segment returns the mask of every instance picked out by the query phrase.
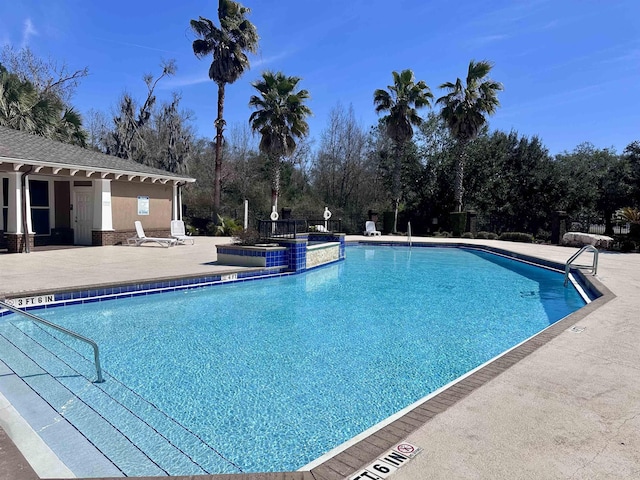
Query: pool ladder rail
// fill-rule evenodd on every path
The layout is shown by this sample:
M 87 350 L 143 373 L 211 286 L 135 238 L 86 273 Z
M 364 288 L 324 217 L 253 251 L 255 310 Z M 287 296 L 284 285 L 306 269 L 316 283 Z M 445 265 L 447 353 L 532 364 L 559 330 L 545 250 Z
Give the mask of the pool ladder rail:
M 23 310 L 17 308 L 2 300 L 0 300 L 0 307 L 4 308 L 17 314 L 24 316 L 33 321 L 37 322 L 64 333 L 88 344 L 93 348 L 95 365 L 97 374 L 97 379 L 94 383 L 104 383 L 100 361 L 99 348 L 96 342 L 89 338 L 41 318 Z
M 598 258 L 599 252 L 594 246 L 590 245 L 585 245 L 577 252 L 569 258 L 565 264 L 564 286 L 567 287 L 569 278 L 570 271 L 571 267 L 579 269 L 590 269 L 592 275 L 596 275 L 597 271 L 598 263 Z M 580 255 L 587 251 L 593 252 L 593 261 L 591 265 L 578 265 L 573 263 Z

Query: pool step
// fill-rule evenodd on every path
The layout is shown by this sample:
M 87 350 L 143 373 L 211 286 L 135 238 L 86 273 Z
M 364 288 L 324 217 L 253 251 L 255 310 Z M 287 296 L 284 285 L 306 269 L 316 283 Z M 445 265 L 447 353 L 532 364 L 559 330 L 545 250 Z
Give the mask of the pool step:
M 225 458 L 213 447 L 209 445 L 185 427 L 168 416 L 161 410 L 141 397 L 105 371 L 104 374 L 106 382 L 93 385 L 105 395 L 101 399 L 107 398 L 119 404 L 126 412 L 126 416 L 132 416 L 144 423 L 158 435 L 173 445 L 180 445 L 179 452 L 200 468 L 199 473 L 241 473 L 241 469 Z M 91 379 L 95 378 L 95 371 L 93 363 L 92 351 L 80 342 L 72 342 L 55 331 L 37 326 L 35 329 L 30 329 L 29 334 L 35 341 L 43 345 L 56 356 L 77 370 L 86 372 Z M 76 388 L 72 382 L 64 378 L 59 380 L 93 406 L 95 400 L 87 398 L 85 392 Z M 193 472 L 182 465 L 180 473 Z M 149 450 L 149 454 L 153 459 L 157 450 Z M 100 406 L 100 400 L 96 400 L 96 407 Z M 104 362 L 108 367 L 108 358 Z M 116 418 L 122 418 L 119 414 Z
M 40 327 L 29 322 L 1 322 L 0 327 L 0 357 L 14 372 L 112 461 L 127 475 L 203 474 L 209 471 L 220 471 L 211 468 L 221 460 L 209 451 L 198 442 L 200 448 L 194 448 L 197 454 L 188 454 L 175 447 L 168 437 L 162 434 L 154 424 L 158 424 L 159 411 L 152 409 L 127 389 L 109 376 L 104 384 L 94 384 L 86 378 L 95 379 L 93 363 Z M 198 465 L 196 456 L 205 465 L 206 471 Z M 162 429 L 166 429 L 166 425 L 159 424 Z M 171 421 L 166 417 L 165 423 Z
M 116 464 L 115 458 L 119 451 L 131 456 L 146 469 L 154 469 L 153 463 L 138 451 L 115 429 L 107 425 L 101 418 L 61 385 L 57 380 L 46 372 L 26 354 L 22 350 L 24 343 L 19 341 L 19 337 L 3 325 L 0 329 L 0 356 L 3 362 L 27 385 L 62 417 L 79 430 L 99 451 Z M 59 449 L 55 443 L 50 445 L 53 451 L 58 453 Z M 117 465 L 120 471 L 124 471 L 123 465 Z M 162 475 L 161 469 L 156 468 L 157 474 Z M 53 417 L 50 423 L 54 423 L 59 420 Z M 65 456 L 60 454 L 61 459 L 65 461 Z M 19 346 L 13 345 L 17 341 Z

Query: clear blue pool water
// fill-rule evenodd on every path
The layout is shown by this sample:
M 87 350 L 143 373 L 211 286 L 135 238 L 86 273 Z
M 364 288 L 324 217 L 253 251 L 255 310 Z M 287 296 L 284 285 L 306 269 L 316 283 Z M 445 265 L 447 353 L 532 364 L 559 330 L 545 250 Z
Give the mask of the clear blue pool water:
M 83 401 L 69 401 L 62 393 L 49 403 L 64 402 L 64 414 L 127 475 L 222 473 L 295 470 L 585 305 L 575 288 L 564 288 L 561 274 L 479 251 L 450 248 L 425 248 L 348 246 L 346 261 L 299 275 L 38 311 L 39 315 L 93 338 L 100 346 L 107 382 L 94 386 L 74 371 L 94 379 L 91 362 L 78 367 L 77 354 L 55 341 L 51 332 L 9 315 L 5 320 L 54 352 L 62 360 L 45 366 L 55 379 Z M 55 388 L 34 374 L 28 379 L 42 396 Z M 111 445 L 112 428 L 124 433 L 123 446 Z M 106 421 L 99 423 L 84 420 L 94 411 Z M 73 348 L 91 360 L 91 352 L 76 344 Z M 44 353 L 32 353 L 34 361 L 44 364 Z M 129 455 L 132 443 L 143 461 Z

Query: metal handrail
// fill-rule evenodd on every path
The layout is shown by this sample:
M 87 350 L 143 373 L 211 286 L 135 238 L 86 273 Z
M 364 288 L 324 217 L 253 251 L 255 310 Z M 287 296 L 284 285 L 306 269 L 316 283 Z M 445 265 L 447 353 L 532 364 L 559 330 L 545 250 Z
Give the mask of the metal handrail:
M 408 239 L 409 247 L 412 248 L 412 237 L 411 224 L 412 223 L 408 222 L 407 229 Z
M 598 262 L 598 257 L 599 251 L 592 245 L 585 245 L 577 252 L 569 258 L 565 264 L 564 286 L 566 287 L 568 284 L 568 279 L 570 271 L 570 268 L 574 260 L 576 260 L 580 255 L 586 251 L 590 251 L 594 254 L 593 258 L 593 262 L 591 266 L 587 265 L 576 265 L 577 268 L 591 268 L 591 272 L 594 276 L 597 272 Z
M 33 321 L 43 324 L 77 339 L 89 344 L 93 348 L 94 354 L 94 359 L 97 375 L 97 379 L 95 383 L 104 383 L 99 355 L 99 348 L 96 342 L 77 333 L 57 325 L 42 318 L 36 316 L 28 312 L 18 309 L 4 301 L 0 300 L 0 306 L 13 312 L 24 316 Z

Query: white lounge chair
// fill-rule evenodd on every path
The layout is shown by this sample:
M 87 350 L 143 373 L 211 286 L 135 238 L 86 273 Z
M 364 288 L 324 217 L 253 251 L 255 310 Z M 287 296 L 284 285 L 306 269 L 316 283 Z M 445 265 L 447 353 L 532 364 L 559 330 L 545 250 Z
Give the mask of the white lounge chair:
M 315 231 L 318 232 L 327 233 L 330 231 L 323 225 L 316 225 L 315 227 Z
M 375 222 L 371 221 L 367 221 L 365 225 L 365 231 L 362 233 L 366 236 L 380 236 L 381 232 L 376 230 L 375 227 Z
M 195 242 L 193 237 L 186 235 L 185 223 L 181 220 L 171 220 L 171 237 L 177 240 L 177 244 L 186 244 L 187 241 L 190 241 L 193 246 Z
M 157 243 L 162 246 L 169 247 L 175 245 L 177 242 L 177 240 L 173 238 L 153 237 L 147 237 L 144 232 L 144 230 L 140 221 L 134 221 L 137 236 L 127 239 L 127 244 L 132 245 L 139 246 L 145 243 L 150 242 Z

